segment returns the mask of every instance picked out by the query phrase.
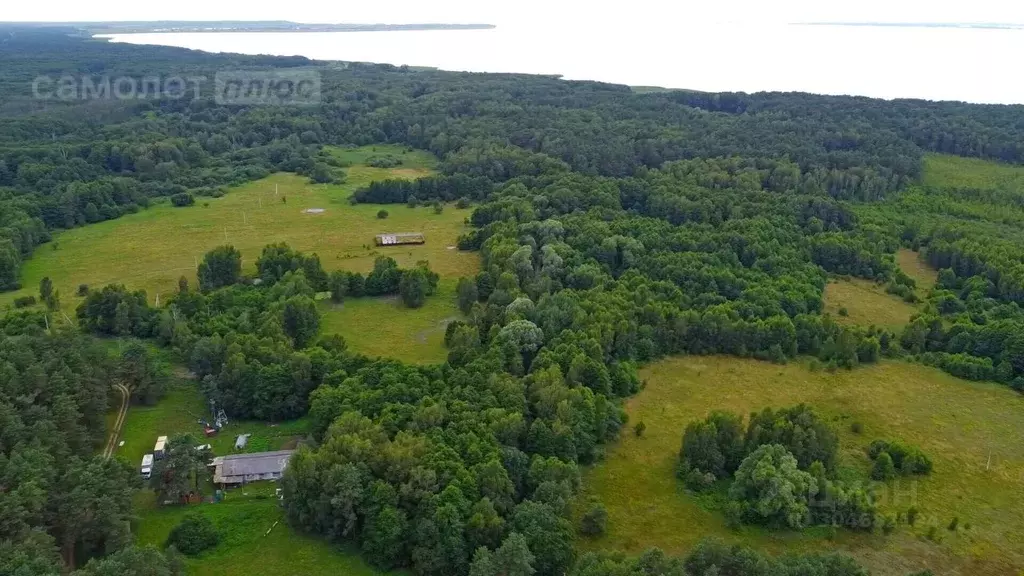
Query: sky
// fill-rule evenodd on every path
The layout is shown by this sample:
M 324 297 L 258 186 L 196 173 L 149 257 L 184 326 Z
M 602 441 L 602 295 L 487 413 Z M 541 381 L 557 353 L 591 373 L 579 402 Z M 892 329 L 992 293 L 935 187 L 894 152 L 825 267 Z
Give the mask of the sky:
M 541 21 L 551 24 L 607 27 L 700 22 L 804 22 L 808 21 L 983 22 L 1024 23 L 1024 3 L 1005 0 L 808 0 L 735 0 L 720 3 L 688 0 L 631 0 L 625 2 L 582 0 L 518 0 L 514 2 L 479 0 L 403 0 L 290 2 L 259 0 L 178 0 L 171 2 L 140 2 L 136 0 L 51 0 L 47 2 L 26 2 L 3 0 L 4 7 L 0 20 L 13 21 L 212 20 L 288 20 L 300 22 L 392 23 L 453 22 L 524 26 Z

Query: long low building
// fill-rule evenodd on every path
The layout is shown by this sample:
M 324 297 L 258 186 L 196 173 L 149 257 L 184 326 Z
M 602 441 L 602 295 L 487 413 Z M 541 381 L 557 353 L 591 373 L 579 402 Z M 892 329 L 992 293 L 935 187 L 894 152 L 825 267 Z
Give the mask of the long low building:
M 228 485 L 234 485 L 263 480 L 277 480 L 281 477 L 294 450 L 281 450 L 268 452 L 229 455 L 214 458 L 210 465 L 215 468 L 213 481 L 217 484 Z

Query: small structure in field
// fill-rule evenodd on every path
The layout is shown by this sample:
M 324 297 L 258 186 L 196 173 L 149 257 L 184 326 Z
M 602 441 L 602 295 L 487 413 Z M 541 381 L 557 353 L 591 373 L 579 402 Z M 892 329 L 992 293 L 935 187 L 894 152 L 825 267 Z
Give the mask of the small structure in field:
M 210 466 L 214 468 L 214 483 L 225 486 L 234 486 L 255 481 L 280 479 L 291 457 L 295 450 L 281 450 L 277 451 L 231 455 L 214 458 Z
M 421 233 L 387 233 L 383 234 L 378 234 L 375 238 L 376 246 L 414 245 L 425 244 L 425 236 Z

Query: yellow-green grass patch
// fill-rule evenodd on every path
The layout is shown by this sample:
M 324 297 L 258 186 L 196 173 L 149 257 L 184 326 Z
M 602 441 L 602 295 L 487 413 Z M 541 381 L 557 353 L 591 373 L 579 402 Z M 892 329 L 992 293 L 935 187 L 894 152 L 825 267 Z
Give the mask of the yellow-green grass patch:
M 919 289 L 926 291 L 931 289 L 935 284 L 937 280 L 937 271 L 926 262 L 920 253 L 907 249 L 899 249 L 896 254 L 896 261 L 900 268 L 905 274 L 914 279 Z
M 830 313 L 839 324 L 869 326 L 873 325 L 886 328 L 897 329 L 907 324 L 911 316 L 917 312 L 915 306 L 907 303 L 897 296 L 886 293 L 884 287 L 876 283 L 858 278 L 831 279 L 824 290 L 824 302 L 825 312 Z M 840 310 L 846 308 L 847 315 L 841 315 Z
M 206 252 L 219 245 L 230 244 L 242 251 L 244 272 L 254 274 L 256 260 L 265 244 L 284 242 L 299 250 L 318 253 L 325 268 L 369 272 L 377 255 L 390 255 L 406 268 L 423 259 L 445 279 L 475 274 L 479 266 L 478 255 L 454 250 L 457 237 L 468 228 L 463 222 L 470 212 L 449 206 L 439 215 L 431 207 L 409 208 L 403 205 L 350 205 L 347 200 L 354 190 L 372 181 L 396 176 L 395 170 L 355 166 L 347 169 L 348 179 L 342 185 L 313 185 L 305 178 L 284 172 L 231 189 L 223 198 L 198 198 L 195 207 L 176 208 L 164 203 L 132 215 L 56 234 L 54 242 L 40 247 L 22 268 L 22 290 L 0 295 L 0 306 L 9 304 L 18 296 L 36 293 L 41 278 L 49 276 L 61 295 L 64 309 L 70 314 L 81 299 L 74 296 L 80 283 L 95 288 L 114 283 L 146 291 L 151 302 L 176 290 L 178 279 L 184 275 L 194 286 L 196 266 Z M 378 249 L 373 236 L 386 232 L 424 232 L 426 244 Z M 377 212 L 383 208 L 390 213 L 387 219 L 377 219 Z M 308 209 L 323 209 L 323 213 L 308 213 Z
M 632 424 L 643 420 L 647 432 L 639 439 L 629 430 L 608 450 L 606 460 L 584 472 L 584 490 L 577 507 L 582 509 L 591 496 L 599 498 L 609 508 L 608 534 L 596 540 L 580 539 L 583 549 L 613 549 L 637 553 L 653 545 L 680 555 L 706 536 L 714 536 L 778 553 L 833 548 L 851 553 L 880 575 L 901 575 L 930 566 L 936 574 L 981 575 L 1013 574 L 1024 565 L 1024 552 L 1018 537 L 1024 530 L 1024 498 L 1019 497 L 1024 473 L 1024 445 L 1019 440 L 1024 421 L 1024 398 L 1001 385 L 961 381 L 937 370 L 913 364 L 890 361 L 849 371 L 813 372 L 799 364 L 777 365 L 727 357 L 689 357 L 664 360 L 641 370 L 647 387 L 625 405 Z M 864 450 L 876 438 L 898 439 L 920 447 L 934 462 L 935 472 L 914 482 L 903 479 L 898 490 L 884 491 L 883 512 L 892 513 L 916 505 L 921 512 L 915 527 L 902 526 L 891 536 L 857 534 L 841 530 L 835 542 L 825 539 L 823 531 L 773 532 L 748 526 L 737 532 L 728 529 L 722 514 L 706 504 L 708 500 L 688 494 L 674 475 L 683 430 L 689 422 L 703 418 L 712 410 L 728 410 L 745 415 L 763 408 L 792 406 L 806 401 L 834 424 L 841 439 L 840 469 L 845 477 L 866 477 L 870 464 Z M 942 542 L 934 543 L 922 538 L 935 525 Z M 959 517 L 961 531 L 953 533 L 946 528 L 953 517 Z M 855 420 L 864 426 L 860 436 L 849 429 Z
M 322 332 L 326 334 L 338 334 L 344 337 L 350 349 L 372 357 L 388 357 L 412 363 L 440 363 L 445 361 L 447 353 L 444 343 L 444 334 L 449 322 L 463 317 L 455 303 L 455 286 L 457 281 L 453 278 L 445 278 L 440 281 L 437 293 L 429 297 L 421 308 L 411 309 L 405 306 L 399 297 L 347 299 L 343 304 L 335 304 L 329 301 L 321 301 L 322 323 Z

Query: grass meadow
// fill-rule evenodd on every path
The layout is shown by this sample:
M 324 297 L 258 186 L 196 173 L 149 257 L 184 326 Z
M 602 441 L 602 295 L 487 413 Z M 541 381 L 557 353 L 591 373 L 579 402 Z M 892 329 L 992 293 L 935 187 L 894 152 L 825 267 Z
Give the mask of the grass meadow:
M 303 177 L 283 172 L 231 189 L 222 198 L 198 198 L 196 205 L 180 209 L 163 202 L 139 213 L 57 234 L 52 243 L 41 246 L 22 268 L 22 291 L 0 294 L 0 308 L 19 296 L 36 293 L 40 280 L 48 275 L 61 295 L 64 312 L 71 318 L 81 299 L 74 296 L 80 283 L 95 288 L 117 283 L 146 291 L 151 303 L 176 290 L 179 277 L 184 276 L 195 286 L 196 265 L 208 250 L 227 243 L 242 251 L 244 273 L 254 274 L 256 261 L 265 244 L 286 242 L 296 249 L 319 254 L 325 270 L 371 271 L 376 256 L 391 256 L 404 268 L 425 259 L 442 278 L 442 289 L 420 310 L 408 310 L 392 299 L 353 299 L 340 306 L 324 306 L 324 333 L 342 333 L 356 350 L 372 355 L 388 355 L 412 362 L 432 362 L 444 360 L 442 323 L 458 314 L 454 302 L 454 287 L 459 277 L 475 275 L 479 268 L 479 255 L 455 250 L 456 238 L 468 228 L 464 221 L 471 212 L 448 206 L 439 215 L 429 206 L 410 208 L 404 205 L 351 205 L 348 200 L 353 191 L 375 180 L 398 177 L 413 178 L 430 174 L 436 161 L 425 152 L 407 152 L 394 145 L 332 150 L 340 159 L 349 164 L 346 181 L 339 185 L 314 185 Z M 427 241 L 424 245 L 376 248 L 373 237 L 380 232 L 424 232 Z M 403 165 L 388 170 L 361 165 L 368 157 L 387 153 L 404 158 Z M 380 209 L 389 211 L 386 220 L 376 217 Z M 323 214 L 306 213 L 309 208 L 322 208 Z
M 905 302 L 900 297 L 886 293 L 884 286 L 871 281 L 857 278 L 834 278 L 826 285 L 823 297 L 824 301 L 824 311 L 831 314 L 839 324 L 867 326 L 874 325 L 880 327 L 899 330 L 909 322 L 910 317 L 919 311 L 916 306 Z M 840 314 L 841 307 L 848 311 L 846 317 Z
M 384 574 L 365 563 L 356 551 L 337 547 L 320 538 L 299 533 L 288 525 L 283 511 L 274 495 L 275 483 L 255 483 L 229 492 L 221 503 L 143 509 L 136 531 L 137 543 L 162 546 L 170 532 L 188 513 L 198 513 L 211 519 L 220 534 L 220 541 L 215 547 L 187 560 L 187 572 L 193 576 L 298 576 L 378 576 Z
M 924 296 L 926 292 L 932 288 L 937 282 L 937 271 L 926 262 L 920 253 L 907 249 L 899 249 L 896 254 L 896 261 L 901 270 L 916 281 L 919 295 Z
M 331 334 L 336 333 L 343 336 L 351 349 L 371 357 L 389 357 L 412 363 L 428 364 L 445 362 L 448 352 L 444 344 L 445 329 L 450 321 L 464 317 L 457 307 L 455 288 L 457 280 L 449 277 L 441 280 L 436 294 L 428 298 L 424 306 L 417 309 L 407 308 L 398 297 L 349 299 L 342 304 L 335 304 L 327 300 L 320 302 L 322 317 L 322 332 Z
M 1024 552 L 1018 536 L 1024 532 L 1024 500 L 1020 492 L 1024 475 L 1024 446 L 1019 439 L 1024 426 L 1024 398 L 1003 386 L 962 381 L 937 370 L 908 363 L 889 361 L 851 371 L 813 372 L 798 363 L 779 365 L 726 357 L 686 357 L 662 360 L 641 370 L 647 387 L 625 404 L 631 424 L 643 420 L 647 428 L 643 438 L 625 430 L 618 442 L 608 447 L 606 459 L 584 472 L 584 489 L 577 506 L 581 511 L 590 499 L 599 498 L 609 509 L 608 533 L 599 539 L 580 538 L 581 549 L 611 549 L 637 553 L 653 545 L 680 555 L 704 537 L 714 536 L 779 553 L 800 550 L 835 549 L 850 552 L 879 575 L 901 575 L 928 567 L 938 575 L 1013 575 L 1024 566 Z M 904 511 L 914 504 L 921 513 L 914 528 L 904 525 L 889 537 L 840 531 L 835 541 L 828 540 L 824 531 L 772 532 L 749 526 L 736 531 L 728 529 L 714 497 L 688 494 L 674 472 L 685 425 L 719 408 L 745 415 L 765 407 L 784 407 L 805 402 L 815 407 L 832 422 L 841 437 L 840 475 L 847 479 L 866 479 L 871 465 L 864 448 L 875 438 L 899 439 L 921 447 L 935 462 L 934 473 L 917 481 L 879 487 L 883 512 Z M 953 517 L 959 518 L 961 528 L 955 533 L 946 529 Z M 864 426 L 859 436 L 850 430 L 855 420 Z M 936 542 L 925 537 L 934 525 Z
M 923 184 L 940 188 L 1000 190 L 1021 194 L 1024 189 L 1024 167 L 978 159 L 939 154 L 926 154 L 924 159 Z

